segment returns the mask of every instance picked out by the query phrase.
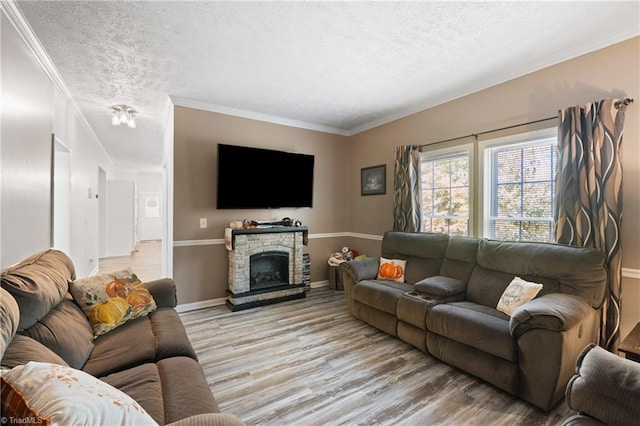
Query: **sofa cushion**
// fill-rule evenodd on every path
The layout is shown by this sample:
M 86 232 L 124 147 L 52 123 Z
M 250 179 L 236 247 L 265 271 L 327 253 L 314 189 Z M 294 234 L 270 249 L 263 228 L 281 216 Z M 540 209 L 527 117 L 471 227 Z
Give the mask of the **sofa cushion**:
M 41 343 L 63 358 L 68 365 L 79 370 L 85 364 L 93 349 L 93 337 L 91 328 L 87 320 L 75 303 L 68 299 L 64 299 L 53 308 L 48 314 L 32 326 L 22 331 L 21 334 L 28 336 Z
M 7 348 L 1 362 L 2 368 L 12 368 L 21 365 L 26 364 L 31 361 L 44 362 L 61 365 L 67 365 L 67 363 L 58 355 L 42 344 L 27 336 L 17 334 Z
M 175 356 L 186 356 L 197 360 L 196 354 L 190 342 L 185 329 L 177 312 L 171 308 L 160 308 L 148 315 L 153 335 L 156 341 L 155 348 L 155 360 L 167 358 Z
M 449 235 L 445 234 L 427 233 L 413 233 L 388 231 L 384 235 L 381 250 L 381 255 L 386 258 L 406 259 L 405 282 L 410 284 L 414 284 L 420 280 L 433 275 L 439 275 L 440 270 L 447 247 L 449 239 Z
M 61 251 L 50 249 L 31 256 L 17 264 L 3 270 L 0 275 L 2 288 L 6 289 L 15 299 L 19 306 L 21 314 L 18 330 L 23 330 L 33 325 L 44 316 L 66 296 L 68 289 L 68 281 L 75 278 L 75 271 L 72 261 Z
M 20 315 L 18 304 L 15 300 L 4 288 L 0 288 L 0 360 L 4 355 L 5 351 L 14 337 L 18 327 Z
M 153 362 L 155 358 L 156 340 L 147 317 L 142 317 L 129 321 L 125 326 L 116 328 L 110 332 L 97 337 L 94 341 L 94 349 L 90 357 L 82 369 L 90 374 L 99 377 L 149 362 Z
M 29 362 L 28 364 L 16 367 L 3 373 L 4 379 L 15 387 L 25 398 L 39 416 L 50 418 L 52 424 L 119 424 L 152 425 L 156 424 L 138 403 L 122 392 L 102 381 L 88 374 L 70 367 L 46 363 Z
M 403 283 L 399 283 L 394 281 L 380 280 L 365 280 L 356 284 L 353 289 L 353 298 L 363 304 L 396 316 L 397 303 L 402 294 L 412 290 L 413 286 Z
M 509 317 L 493 308 L 471 302 L 466 301 L 434 305 L 426 319 L 428 331 L 501 358 L 511 362 L 517 362 L 517 349 L 515 340 L 511 338 L 509 331 Z
M 156 362 L 162 385 L 165 414 L 165 422 L 169 423 L 177 421 L 189 416 L 207 413 L 216 413 L 220 411 L 199 363 L 191 358 L 185 357 L 172 357 Z
M 75 301 L 82 309 L 92 325 L 96 337 L 102 334 L 106 333 L 123 324 L 129 320 L 143 316 L 156 309 L 156 304 L 153 298 L 145 286 L 132 271 L 129 267 L 128 269 L 98 275 L 75 280 L 70 285 L 70 291 Z
M 165 417 L 163 388 L 157 366 L 152 363 L 148 363 L 120 371 L 100 378 L 103 381 L 126 394 L 138 403 L 158 424 L 165 424 Z M 173 374 L 182 374 L 178 370 Z
M 502 272 L 519 276 L 530 281 L 539 282 L 547 286 L 548 282 L 535 278 L 540 276 L 557 282 L 559 292 L 579 295 L 589 302 L 592 307 L 599 308 L 603 302 L 606 288 L 606 274 L 603 254 L 597 249 L 582 248 L 546 243 L 511 242 L 480 240 L 478 248 L 477 264 L 485 269 Z
M 445 276 L 458 279 L 462 281 L 467 282 L 476 264 L 478 242 L 478 238 L 468 237 L 452 236 L 449 241 L 441 269 L 439 275 Z

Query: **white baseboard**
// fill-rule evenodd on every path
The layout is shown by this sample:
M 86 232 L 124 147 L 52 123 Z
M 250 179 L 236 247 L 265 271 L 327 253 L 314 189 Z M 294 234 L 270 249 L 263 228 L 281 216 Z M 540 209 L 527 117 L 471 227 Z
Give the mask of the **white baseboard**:
M 227 300 L 226 298 L 220 298 L 216 299 L 213 299 L 197 302 L 182 304 L 177 305 L 175 309 L 178 313 L 182 313 L 196 310 L 206 308 L 218 306 L 225 305 Z M 315 282 L 310 284 L 310 288 L 321 288 L 329 286 L 329 281 L 327 280 Z
M 227 298 L 219 298 L 217 299 L 213 299 L 202 301 L 177 305 L 175 309 L 179 313 L 191 311 L 206 308 L 217 306 L 225 305 Z

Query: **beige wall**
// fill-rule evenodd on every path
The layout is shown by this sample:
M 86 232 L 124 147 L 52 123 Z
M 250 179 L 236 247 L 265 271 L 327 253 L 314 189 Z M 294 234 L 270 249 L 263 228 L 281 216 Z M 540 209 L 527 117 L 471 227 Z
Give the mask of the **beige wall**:
M 1 82 L 2 98 L 1 182 L 0 189 L 1 210 L 0 217 L 1 240 L 0 267 L 8 266 L 51 245 L 51 155 L 53 134 L 70 149 L 70 222 L 69 255 L 74 262 L 78 276 L 88 275 L 97 269 L 98 257 L 98 200 L 87 196 L 89 188 L 97 193 L 99 165 L 108 173 L 112 168 L 112 162 L 95 139 L 82 124 L 56 86 L 6 17 L 1 14 L 2 40 L 1 51 L 2 78 Z
M 326 280 L 328 276 L 327 257 L 344 245 L 344 238 L 330 235 L 348 231 L 348 204 L 347 189 L 349 154 L 346 137 L 178 106 L 174 110 L 174 186 L 173 237 L 174 241 L 173 262 L 174 277 L 178 288 L 179 303 L 189 303 L 226 297 L 228 264 L 226 251 L 221 243 L 225 229 L 231 221 L 244 219 L 269 220 L 291 217 L 300 219 L 309 229 L 310 236 L 307 250 L 311 258 L 311 282 Z M 296 209 L 216 210 L 217 161 L 217 143 L 267 148 L 315 155 L 313 207 Z M 250 183 L 241 183 L 242 165 L 238 165 L 238 191 Z M 207 229 L 199 229 L 199 218 L 207 218 Z
M 393 151 L 397 145 L 424 144 L 553 116 L 559 109 L 605 98 L 634 98 L 636 103 L 627 108 L 622 156 L 623 168 L 623 196 L 624 214 L 622 224 L 622 238 L 623 266 L 626 272 L 623 281 L 622 336 L 626 335 L 640 318 L 640 282 L 637 278 L 640 273 L 640 143 L 640 38 L 635 38 L 538 71 L 516 79 L 426 110 L 377 128 L 352 136 L 350 143 L 350 173 L 354 177 L 362 167 L 383 163 L 387 164 L 389 179 L 393 179 Z M 350 232 L 379 235 L 392 227 L 392 195 L 390 190 L 385 196 L 359 197 L 359 181 L 353 180 L 349 184 L 350 199 Z M 504 136 L 503 132 L 484 136 L 482 139 Z M 544 127 L 556 125 L 551 120 Z M 514 133 L 532 128 L 518 128 Z M 458 143 L 470 143 L 468 138 Z

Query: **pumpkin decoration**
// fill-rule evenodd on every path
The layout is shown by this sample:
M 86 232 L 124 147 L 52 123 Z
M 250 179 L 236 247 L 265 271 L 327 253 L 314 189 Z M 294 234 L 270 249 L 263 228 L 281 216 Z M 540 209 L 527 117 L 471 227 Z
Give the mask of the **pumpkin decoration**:
M 147 307 L 152 301 L 152 297 L 148 291 L 142 286 L 142 289 L 136 290 L 131 291 L 127 296 L 125 300 L 128 304 L 132 306 L 134 316 Z
M 127 294 L 127 284 L 125 279 L 118 279 L 108 283 L 105 287 L 105 291 L 110 298 L 119 297 L 124 298 Z
M 92 310 L 89 319 L 92 325 L 103 323 L 103 324 L 112 325 L 116 324 L 124 317 L 128 314 L 131 307 L 124 298 L 118 297 L 114 297 L 107 300 L 106 302 L 95 305 Z
M 406 260 L 395 259 L 393 260 L 381 258 L 380 265 L 378 272 L 378 279 L 388 280 L 392 280 L 400 282 L 404 282 L 404 271 L 406 263 Z

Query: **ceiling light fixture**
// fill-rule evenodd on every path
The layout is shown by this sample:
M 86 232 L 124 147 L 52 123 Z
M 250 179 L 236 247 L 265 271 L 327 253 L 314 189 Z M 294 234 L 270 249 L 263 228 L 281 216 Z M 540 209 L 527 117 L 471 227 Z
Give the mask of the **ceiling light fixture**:
M 122 125 L 126 124 L 129 128 L 136 128 L 136 124 L 134 118 L 137 111 L 135 109 L 124 104 L 119 105 L 114 105 L 110 107 L 112 111 L 112 117 L 111 119 L 112 125 Z

